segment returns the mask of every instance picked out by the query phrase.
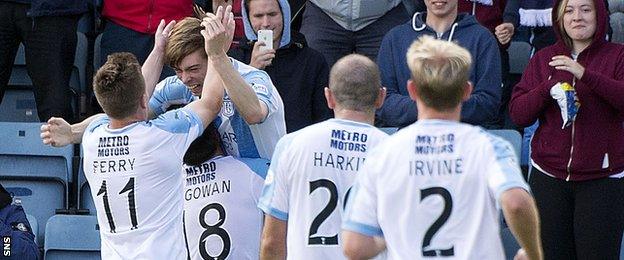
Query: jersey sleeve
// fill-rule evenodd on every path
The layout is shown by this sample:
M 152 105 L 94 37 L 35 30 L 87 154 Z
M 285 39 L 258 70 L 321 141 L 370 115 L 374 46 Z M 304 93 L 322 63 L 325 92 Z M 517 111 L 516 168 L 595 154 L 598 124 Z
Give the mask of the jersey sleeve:
M 266 117 L 263 120 L 267 118 L 278 110 L 279 105 L 278 95 L 276 90 L 269 76 L 265 73 L 261 71 L 257 71 L 246 76 L 245 80 L 249 84 L 256 94 L 259 100 L 264 103 L 267 107 L 268 112 Z
M 287 221 L 289 205 L 288 200 L 290 185 L 288 178 L 289 167 L 288 148 L 292 139 L 292 135 L 287 135 L 279 141 L 274 152 L 268 172 L 265 181 L 262 193 L 258 205 L 261 210 L 267 214 L 284 221 Z
M 170 106 L 175 105 L 185 105 L 189 103 L 194 99 L 191 92 L 187 89 L 185 85 L 174 76 L 165 79 L 157 84 L 154 91 L 152 96 L 149 101 L 149 107 L 152 112 L 157 115 L 165 113 Z
M 487 167 L 488 171 L 486 176 L 487 176 L 488 187 L 491 194 L 494 194 L 497 205 L 499 207 L 499 202 L 501 194 L 505 191 L 514 188 L 521 188 L 529 192 L 531 191 L 522 176 L 517 157 L 510 143 L 498 137 L 492 136 L 490 134 L 490 140 L 493 146 L 495 155 L 490 164 L 490 167 Z
M 200 135 L 201 135 L 204 129 L 203 123 L 197 114 L 191 110 L 186 108 L 182 108 L 170 111 L 169 111 L 159 116 L 155 119 L 151 121 L 155 126 L 165 131 L 177 134 L 187 134 L 184 142 L 182 154 L 183 154 L 193 141 Z
M 379 176 L 379 173 L 383 171 L 383 165 L 374 161 L 367 161 L 359 172 L 358 172 L 355 183 L 351 191 L 351 197 L 348 199 L 345 214 L 342 225 L 343 229 L 363 234 L 369 236 L 384 236 L 379 225 L 377 211 L 377 187 L 374 180 L 375 176 Z M 379 153 L 374 151 L 366 157 L 369 158 L 377 158 L 375 155 Z

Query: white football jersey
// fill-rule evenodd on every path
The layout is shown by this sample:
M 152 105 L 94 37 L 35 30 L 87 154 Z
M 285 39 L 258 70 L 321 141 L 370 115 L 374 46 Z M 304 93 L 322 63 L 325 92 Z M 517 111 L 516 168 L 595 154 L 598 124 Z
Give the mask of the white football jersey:
M 432 257 L 441 257 L 452 259 L 504 259 L 504 253 L 499 233 L 499 218 L 498 203 L 501 193 L 512 188 L 519 187 L 528 191 L 528 187 L 522 177 L 516 155 L 508 142 L 478 127 L 452 121 L 436 120 L 421 120 L 393 135 L 371 153 L 368 161 L 356 180 L 343 225 L 344 229 L 371 236 L 384 236 L 387 246 L 389 259 L 428 259 Z
M 101 238 L 101 259 L 183 259 L 187 257 L 184 243 L 182 217 L 183 211 L 183 177 L 180 173 L 182 166 L 182 157 L 192 141 L 203 132 L 202 120 L 193 112 L 184 108 L 166 113 L 153 120 L 135 123 L 119 129 L 109 129 L 109 120 L 106 116 L 95 120 L 88 126 L 83 136 L 82 145 L 84 156 L 84 171 L 90 187 L 97 214 Z
M 258 259 L 263 221 L 263 213 L 256 207 L 263 185 L 266 172 L 256 173 L 244 163 L 230 156 L 225 157 L 219 156 L 205 162 L 198 166 L 184 166 L 183 173 L 185 179 L 184 202 L 184 229 L 188 251 L 191 259 Z M 265 159 L 255 159 L 266 161 Z
M 278 142 L 265 183 L 259 206 L 265 213 L 287 222 L 287 259 L 344 259 L 339 236 L 344 206 L 357 173 L 367 159 L 368 151 L 386 138 L 387 134 L 368 124 L 338 119 L 329 119 L 287 135 Z

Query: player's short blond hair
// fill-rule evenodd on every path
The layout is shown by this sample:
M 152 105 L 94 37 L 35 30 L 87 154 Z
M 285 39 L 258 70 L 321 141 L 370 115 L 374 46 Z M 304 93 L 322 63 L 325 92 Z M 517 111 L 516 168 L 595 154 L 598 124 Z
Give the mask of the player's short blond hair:
M 110 117 L 116 119 L 123 119 L 135 114 L 140 104 L 142 96 L 145 94 L 145 85 L 143 77 L 141 73 L 141 67 L 135 56 L 130 53 L 125 52 L 123 53 L 115 53 L 108 56 L 105 64 L 97 71 L 93 81 L 93 88 L 98 102 L 106 114 Z
M 469 73 L 472 61 L 470 53 L 465 49 L 452 42 L 437 40 L 430 36 L 424 36 L 413 42 L 407 52 L 407 63 L 411 73 L 411 79 L 415 84 L 422 102 L 427 106 L 439 111 L 446 111 L 454 109 L 461 103 L 464 89 L 469 78 Z
M 355 54 L 350 54 L 338 60 L 331 69 L 329 77 L 329 87 L 335 99 L 337 104 L 346 109 L 357 111 L 367 112 L 375 110 L 375 102 L 379 94 L 381 87 L 380 73 L 377 65 L 371 60 L 363 55 Z

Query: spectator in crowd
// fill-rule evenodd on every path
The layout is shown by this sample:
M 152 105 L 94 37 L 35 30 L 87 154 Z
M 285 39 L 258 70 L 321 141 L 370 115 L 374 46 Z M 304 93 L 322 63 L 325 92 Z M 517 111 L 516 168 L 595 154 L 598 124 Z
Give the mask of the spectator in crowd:
M 149 118 L 153 118 L 163 113 L 172 106 L 184 105 L 198 99 L 201 95 L 204 81 L 208 78 L 222 81 L 225 88 L 222 108 L 216 122 L 226 153 L 235 157 L 262 158 L 269 159 L 279 138 L 286 133 L 283 104 L 279 95 L 266 72 L 254 68 L 229 57 L 213 69 L 207 72 L 205 70 L 209 63 L 207 56 L 203 50 L 205 42 L 200 32 L 202 28 L 200 19 L 188 17 L 176 24 L 173 28 L 166 48 L 153 50 L 163 52 L 164 58 L 143 66 L 146 81 L 157 81 L 165 62 L 175 69 L 177 75 L 166 78 L 158 84 L 149 102 Z M 54 128 L 50 131 L 50 142 L 61 144 L 79 143 L 88 120 L 70 126 L 65 122 L 53 121 Z M 228 40 L 232 40 L 234 25 L 228 28 Z M 227 43 L 226 51 L 231 43 Z
M 183 217 L 183 184 L 181 180 L 182 156 L 192 142 L 217 115 L 221 107 L 222 83 L 217 79 L 207 79 L 202 93 L 204 97 L 181 108 L 166 113 L 153 120 L 148 120 L 148 110 L 147 101 L 155 86 L 160 71 L 143 71 L 145 78 L 141 75 L 141 68 L 134 55 L 127 53 L 117 53 L 109 56 L 108 61 L 99 69 L 94 78 L 94 89 L 96 97 L 106 114 L 91 121 L 84 132 L 82 147 L 84 155 L 84 172 L 90 186 L 97 213 L 101 239 L 101 253 L 103 259 L 185 259 L 187 255 L 184 244 Z M 224 16 L 221 8 L 216 15 L 207 16 L 201 24 L 206 29 L 201 32 L 206 43 L 203 49 L 212 62 L 204 70 L 212 70 L 223 57 L 227 57 L 224 50 L 229 42 L 226 28 L 234 24 L 231 14 Z M 174 22 L 167 25 L 162 20 L 156 32 L 156 45 L 144 64 L 159 63 L 163 58 L 163 50 Z
M 184 156 L 184 166 L 181 174 L 185 177 L 184 203 L 184 225 L 186 243 L 191 259 L 258 259 L 263 219 L 263 214 L 257 207 L 266 172 L 255 172 L 242 161 L 231 156 L 226 156 L 221 148 L 219 135 L 214 124 L 210 124 L 201 136 L 191 143 Z M 209 192 L 198 192 L 208 188 Z
M 624 1 L 618 0 L 609 0 L 610 16 L 610 23 L 613 30 L 611 41 L 616 43 L 620 43 L 624 44 Z
M 515 86 L 510 103 L 510 116 L 515 123 L 522 127 L 529 126 L 539 119 L 539 124 L 531 143 L 531 170 L 529 182 L 537 203 L 541 220 L 542 240 L 546 259 L 618 259 L 624 227 L 624 139 L 624 101 L 624 46 L 607 42 L 605 38 L 608 23 L 607 10 L 602 0 L 557 0 L 553 8 L 552 21 L 557 37 L 557 42 L 535 54 L 530 61 L 520 82 Z
M 87 2 L 79 0 L 0 0 L 0 102 L 1 102 L 10 77 L 15 58 L 20 42 L 24 43 L 26 64 L 29 76 L 32 80 L 39 119 L 44 122 L 53 116 L 61 116 L 73 122 L 74 117 L 71 107 L 71 95 L 69 84 L 76 48 L 77 37 L 76 33 L 79 16 L 87 11 Z
M 35 241 L 34 240 L 34 235 L 25 213 L 21 206 L 12 204 L 12 199 L 8 191 L 0 184 L 0 237 L 2 238 L 3 250 L 3 259 L 38 260 L 39 251 Z
M 419 121 L 396 133 L 372 151 L 363 169 L 358 175 L 347 206 L 343 226 L 344 252 L 351 259 L 369 259 L 386 247 L 374 236 L 382 236 L 387 245 L 389 259 L 429 259 L 433 257 L 450 257 L 460 259 L 505 259 L 504 250 L 500 241 L 498 204 L 502 209 L 507 223 L 522 247 L 516 255 L 533 259 L 542 259 L 537 210 L 526 183 L 522 178 L 516 156 L 509 142 L 484 132 L 482 128 L 460 123 L 461 102 L 469 99 L 472 89 L 469 77 L 471 59 L 469 51 L 453 43 L 424 36 L 410 46 L 407 56 L 412 77 L 407 84 L 410 97 L 415 100 L 418 107 Z
M 474 89 L 469 100 L 463 103 L 461 121 L 471 124 L 492 127 L 497 118 L 501 94 L 501 80 L 500 57 L 496 40 L 492 34 L 485 28 L 477 23 L 476 19 L 472 15 L 456 13 L 458 0 L 452 0 L 436 3 L 432 0 L 426 0 L 427 12 L 414 14 L 412 20 L 402 25 L 396 27 L 386 34 L 381 45 L 377 61 L 381 71 L 382 85 L 388 88 L 388 94 L 382 108 L 377 111 L 378 124 L 383 126 L 402 127 L 409 125 L 417 120 L 417 105 L 408 95 L 406 84 L 411 75 L 405 59 L 405 55 L 409 46 L 412 41 L 424 35 L 432 35 L 440 39 L 457 42 L 462 46 L 469 50 L 474 60 L 479 62 L 472 63 L 470 74 L 470 80 L 474 85 Z
M 341 1 L 319 0 L 311 0 L 306 3 L 300 32 L 306 35 L 310 47 L 322 53 L 330 68 L 339 58 L 352 53 L 358 53 L 374 59 L 377 55 L 382 38 L 392 28 L 403 23 L 409 19 L 401 0 L 390 0 L 386 1 L 372 0 L 355 0 Z
M 193 0 L 154 0 L 150 1 L 138 0 L 103 0 L 102 15 L 104 23 L 104 28 L 101 36 L 100 53 L 100 60 L 95 64 L 103 64 L 106 60 L 108 55 L 117 52 L 129 52 L 135 55 L 140 63 L 143 64 L 152 49 L 154 42 L 154 34 L 158 26 L 158 22 L 164 19 L 166 22 L 173 21 L 178 21 L 193 14 Z M 169 68 L 165 68 L 162 77 L 173 75 L 175 73 Z
M 290 30 L 290 8 L 286 0 L 241 0 L 243 3 L 242 12 L 246 37 L 240 47 L 230 51 L 229 55 L 240 61 L 248 64 L 258 69 L 266 71 L 275 85 L 284 103 L 285 116 L 287 132 L 292 132 L 317 122 L 323 121 L 331 117 L 331 112 L 328 108 L 324 97 L 323 90 L 327 85 L 329 69 L 322 55 L 318 52 L 308 47 L 304 37 L 301 33 Z M 273 49 L 262 48 L 266 45 L 258 40 L 258 30 L 273 30 Z
M 552 21 L 551 16 L 553 4 L 553 0 L 543 0 L 539 1 L 533 0 L 507 0 L 508 3 L 505 9 L 503 19 L 505 22 L 496 27 L 496 36 L 500 42 L 509 42 L 517 30 L 521 26 L 529 30 L 530 36 L 528 39 L 529 43 L 538 51 L 545 47 L 549 46 L 555 43 L 556 39 L 552 26 Z
M 290 259 L 345 259 L 341 249 L 342 242 L 339 236 L 343 207 L 358 171 L 366 159 L 369 150 L 379 145 L 388 135 L 372 126 L 375 108 L 380 106 L 383 101 L 385 92 L 381 86 L 378 68 L 373 61 L 362 55 L 352 54 L 341 59 L 332 67 L 329 80 L 329 87 L 324 90 L 329 107 L 333 109 L 336 117 L 313 125 L 287 135 L 279 141 L 271 163 L 262 196 L 258 205 L 266 214 L 262 238 L 260 259 Z

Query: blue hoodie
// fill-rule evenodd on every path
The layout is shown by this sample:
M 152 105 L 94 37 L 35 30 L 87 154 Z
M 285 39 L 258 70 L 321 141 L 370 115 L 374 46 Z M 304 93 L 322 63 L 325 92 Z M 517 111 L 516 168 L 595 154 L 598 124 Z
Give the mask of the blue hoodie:
M 500 56 L 497 42 L 492 34 L 484 27 L 479 24 L 473 16 L 466 14 L 458 14 L 454 24 L 440 37 L 436 37 L 436 32 L 430 27 L 425 24 L 426 13 L 416 13 L 408 23 L 395 27 L 384 36 L 378 55 L 377 62 L 380 68 L 382 85 L 387 88 L 387 95 L 383 106 L 376 111 L 376 118 L 382 126 L 403 127 L 417 121 L 417 110 L 416 103 L 410 98 L 406 88 L 407 82 L 411 77 L 406 58 L 407 51 L 412 42 L 422 35 L 430 35 L 437 38 L 454 41 L 471 52 L 473 61 L 470 73 L 470 80 L 473 84 L 474 89 L 469 99 L 462 106 L 461 121 L 475 125 L 492 126 L 498 115 L 501 97 L 501 67 Z

